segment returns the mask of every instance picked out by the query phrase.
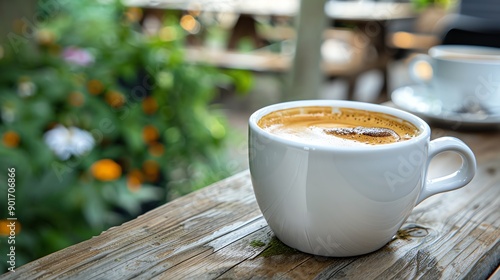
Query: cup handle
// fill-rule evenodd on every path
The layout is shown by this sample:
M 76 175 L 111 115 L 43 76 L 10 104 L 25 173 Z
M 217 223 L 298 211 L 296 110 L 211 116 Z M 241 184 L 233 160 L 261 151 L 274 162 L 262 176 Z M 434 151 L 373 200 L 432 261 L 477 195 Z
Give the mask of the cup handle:
M 458 170 L 451 174 L 430 180 L 427 178 L 424 185 L 416 204 L 418 204 L 427 198 L 435 194 L 461 188 L 470 182 L 476 173 L 476 160 L 474 155 L 470 148 L 465 143 L 458 139 L 453 137 L 443 137 L 431 141 L 429 145 L 429 152 L 426 169 L 428 169 L 431 161 L 436 155 L 442 152 L 449 151 L 458 153 L 462 159 L 462 165 Z
M 432 58 L 428 55 L 424 54 L 416 54 L 410 61 L 408 66 L 409 70 L 409 75 L 412 80 L 417 83 L 422 84 L 428 84 L 432 77 L 434 67 Z

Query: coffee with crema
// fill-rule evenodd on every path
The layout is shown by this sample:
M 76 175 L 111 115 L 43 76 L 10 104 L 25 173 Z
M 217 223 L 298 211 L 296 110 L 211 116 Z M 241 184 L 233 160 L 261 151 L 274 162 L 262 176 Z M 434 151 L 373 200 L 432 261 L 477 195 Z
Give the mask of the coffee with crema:
M 411 123 L 391 115 L 381 113 L 349 108 L 335 108 L 324 106 L 315 106 L 313 107 L 301 107 L 275 111 L 264 116 L 258 121 L 258 126 L 267 131 L 280 137 L 299 142 L 311 144 L 343 146 L 381 145 L 399 142 L 407 140 L 419 135 L 421 131 L 417 127 Z

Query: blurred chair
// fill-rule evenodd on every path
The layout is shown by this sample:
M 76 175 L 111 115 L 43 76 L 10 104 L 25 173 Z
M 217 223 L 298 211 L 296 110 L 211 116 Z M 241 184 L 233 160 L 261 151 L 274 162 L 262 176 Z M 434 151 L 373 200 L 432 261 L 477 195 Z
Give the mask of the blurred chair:
M 498 0 L 461 0 L 459 6 L 458 13 L 447 17 L 444 24 L 445 28 L 442 37 L 442 44 L 451 44 L 474 45 L 496 47 L 500 47 L 500 6 Z

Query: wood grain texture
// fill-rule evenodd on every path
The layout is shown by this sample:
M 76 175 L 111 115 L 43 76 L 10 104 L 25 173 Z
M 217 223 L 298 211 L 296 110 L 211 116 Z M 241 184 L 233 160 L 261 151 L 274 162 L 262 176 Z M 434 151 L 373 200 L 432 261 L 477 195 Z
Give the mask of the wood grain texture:
M 373 253 L 357 257 L 343 258 L 333 258 L 319 257 L 288 249 L 278 242 L 264 220 L 255 200 L 248 170 L 206 188 L 173 201 L 120 226 L 112 228 L 98 236 L 17 268 L 16 272 L 2 275 L 0 279 L 229 279 L 476 279 L 499 279 L 500 240 L 500 133 L 463 133 L 435 130 L 434 137 L 453 135 L 459 137 L 472 148 L 478 158 L 478 173 L 471 183 L 462 189 L 433 196 L 416 207 L 396 237 L 383 248 Z M 457 165 L 454 155 L 445 153 L 437 157 L 431 165 L 429 176 L 439 176 L 453 171 Z
M 495 271 L 488 279 L 489 280 L 500 280 L 500 265 Z

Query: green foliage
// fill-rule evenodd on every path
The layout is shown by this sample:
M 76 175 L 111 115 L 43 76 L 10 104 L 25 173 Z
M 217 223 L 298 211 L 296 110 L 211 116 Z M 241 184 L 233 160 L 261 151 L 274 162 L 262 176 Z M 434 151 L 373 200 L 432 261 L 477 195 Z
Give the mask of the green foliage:
M 179 196 L 227 176 L 234 172 L 225 163 L 221 148 L 227 135 L 226 123 L 221 113 L 210 105 L 219 83 L 233 83 L 238 90 L 245 91 L 252 85 L 248 74 L 234 71 L 221 72 L 207 67 L 196 66 L 185 63 L 183 49 L 184 32 L 175 18 L 164 23 L 169 36 L 143 35 L 137 20 L 138 9 L 127 9 L 117 3 L 97 4 L 104 1 L 53 1 L 44 1 L 41 10 L 44 21 L 24 25 L 33 27 L 29 37 L 24 28 L 12 33 L 0 57 L 0 137 L 0 181 L 6 183 L 7 167 L 16 168 L 16 216 L 22 229 L 16 236 L 17 266 L 95 235 L 140 213 L 144 205 L 164 203 L 167 197 Z M 94 143 L 86 153 L 75 151 L 68 159 L 58 156 L 43 137 L 59 125 L 77 128 L 92 136 Z M 0 242 L 4 248 L 8 232 L 0 229 Z M 9 217 L 2 201 L 0 211 L 0 220 Z M 0 193 L 7 194 L 7 186 L 1 182 Z M 0 270 L 6 271 L 5 263 L 0 263 Z
M 421 11 L 429 7 L 435 6 L 438 7 L 444 8 L 446 9 L 456 5 L 457 4 L 457 0 L 411 0 L 411 1 L 416 11 Z

